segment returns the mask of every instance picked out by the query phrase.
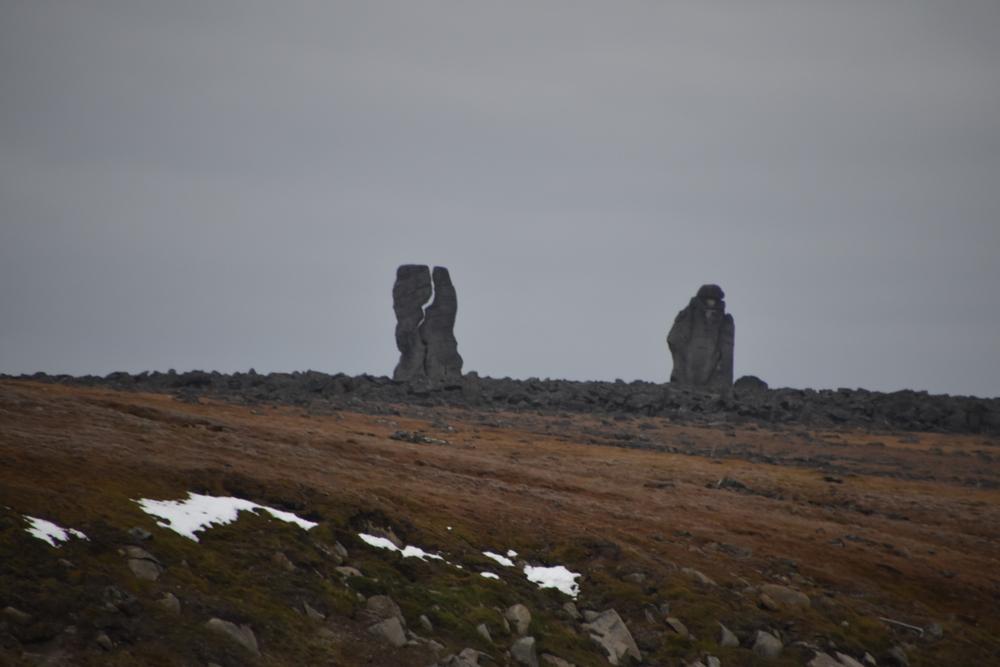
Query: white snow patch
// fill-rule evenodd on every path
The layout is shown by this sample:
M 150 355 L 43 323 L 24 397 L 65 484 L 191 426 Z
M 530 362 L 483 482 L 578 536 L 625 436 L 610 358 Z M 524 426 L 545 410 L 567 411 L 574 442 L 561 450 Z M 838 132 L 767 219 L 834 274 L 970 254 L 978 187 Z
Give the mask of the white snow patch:
M 508 550 L 506 554 L 509 558 L 513 558 L 517 556 L 518 554 L 519 553 L 513 550 Z
M 402 557 L 407 558 L 415 557 L 421 560 L 432 559 L 447 562 L 441 555 L 424 551 L 423 549 L 410 545 L 400 549 L 388 539 L 363 533 L 358 533 L 359 537 L 365 542 L 371 546 L 378 548 L 401 553 Z
M 83 532 L 73 529 L 65 529 L 52 522 L 39 518 L 25 515 L 25 518 L 31 525 L 25 529 L 33 536 L 44 541 L 55 547 L 62 546 L 58 543 L 68 541 L 71 536 L 81 539 L 88 539 Z
M 555 588 L 575 599 L 579 593 L 579 585 L 574 580 L 582 575 L 572 572 L 563 566 L 546 567 L 525 565 L 524 573 L 529 581 L 535 583 L 541 588 Z
M 272 508 L 239 498 L 202 495 L 189 492 L 187 500 L 163 500 L 140 499 L 136 501 L 145 512 L 161 519 L 157 524 L 170 529 L 194 541 L 199 541 L 195 533 L 214 525 L 222 525 L 236 521 L 239 511 L 251 511 L 264 510 L 277 519 L 298 525 L 307 530 L 319 524 L 301 518 L 292 513 Z
M 495 561 L 501 565 L 505 567 L 514 567 L 514 562 L 508 558 L 499 554 L 493 552 L 487 551 L 483 551 L 483 555 Z
M 500 578 L 497 574 L 490 572 L 482 572 L 479 574 L 483 577 L 488 579 L 499 580 Z
M 430 553 L 411 545 L 407 545 L 402 551 L 402 555 L 404 558 L 415 557 L 422 560 L 431 559 L 444 561 L 444 558 L 438 554 Z
M 393 551 L 399 551 L 398 547 L 387 538 L 370 535 L 369 534 L 359 533 L 359 537 L 368 544 L 373 547 Z
M 454 530 L 453 529 L 453 527 L 451 526 L 447 526 L 447 530 L 450 531 Z

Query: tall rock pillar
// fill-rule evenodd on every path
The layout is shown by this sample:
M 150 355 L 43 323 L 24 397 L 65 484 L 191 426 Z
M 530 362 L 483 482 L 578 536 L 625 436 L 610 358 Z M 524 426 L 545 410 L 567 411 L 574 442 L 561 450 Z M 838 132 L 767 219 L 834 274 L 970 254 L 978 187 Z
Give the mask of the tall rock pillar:
M 395 381 L 427 380 L 440 382 L 460 379 L 463 361 L 458 352 L 454 329 L 457 312 L 457 295 L 448 270 L 443 267 L 434 267 L 433 272 L 425 265 L 403 265 L 398 268 L 393 289 L 393 307 L 397 320 L 395 336 L 400 358 L 393 375 Z
M 732 387 L 733 379 L 733 362 L 735 331 L 734 319 L 725 312 L 724 292 L 718 285 L 703 285 L 685 308 L 678 313 L 667 337 L 667 341 L 673 362 L 673 370 L 670 377 L 672 383 L 725 391 Z

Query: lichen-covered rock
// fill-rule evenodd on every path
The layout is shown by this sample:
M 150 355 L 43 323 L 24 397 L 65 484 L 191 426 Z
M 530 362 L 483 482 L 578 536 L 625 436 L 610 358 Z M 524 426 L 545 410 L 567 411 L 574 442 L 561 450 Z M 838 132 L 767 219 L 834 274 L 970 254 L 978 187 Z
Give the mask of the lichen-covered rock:
M 718 285 L 703 285 L 685 308 L 679 312 L 667 337 L 667 341 L 673 360 L 673 369 L 670 379 L 671 383 L 721 390 L 731 389 L 733 381 L 733 354 L 735 331 L 733 317 L 725 312 L 724 292 Z

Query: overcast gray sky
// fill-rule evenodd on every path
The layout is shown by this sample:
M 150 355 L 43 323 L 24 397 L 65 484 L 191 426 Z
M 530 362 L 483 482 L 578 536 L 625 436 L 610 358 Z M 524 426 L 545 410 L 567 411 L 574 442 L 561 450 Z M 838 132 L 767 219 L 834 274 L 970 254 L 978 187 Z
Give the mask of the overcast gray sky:
M 664 337 L 674 317 L 703 282 L 720 283 L 736 323 L 735 374 L 756 373 L 775 386 L 902 388 L 995 396 L 1000 387 L 1000 2 L 842 2 L 462 1 L 332 2 L 0 0 L 0 372 L 103 373 L 151 369 L 302 370 L 390 373 L 396 361 L 390 291 L 398 263 L 423 263 L 449 266 L 460 298 L 456 333 L 466 369 L 494 376 L 666 381 L 671 367 Z

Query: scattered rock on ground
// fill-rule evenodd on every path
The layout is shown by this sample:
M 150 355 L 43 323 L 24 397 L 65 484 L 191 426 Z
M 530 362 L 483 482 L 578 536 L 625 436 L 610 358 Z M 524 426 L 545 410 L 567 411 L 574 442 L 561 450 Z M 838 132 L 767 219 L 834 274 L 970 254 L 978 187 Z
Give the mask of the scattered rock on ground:
M 731 631 L 723 624 L 719 621 L 720 633 L 719 645 L 722 647 L 739 647 L 739 641 L 735 634 Z
M 485 623 L 480 623 L 476 628 L 476 632 L 485 639 L 488 643 L 492 643 L 493 640 L 488 628 Z
M 399 620 L 401 624 L 405 624 L 401 611 L 399 607 L 392 598 L 386 595 L 376 595 L 367 599 L 365 607 L 365 614 L 367 618 L 374 622 L 395 618 Z
M 536 641 L 534 637 L 527 636 L 517 639 L 512 645 L 510 649 L 511 656 L 517 664 L 523 665 L 527 667 L 539 667 L 539 663 L 536 651 Z
M 810 599 L 806 594 L 786 586 L 775 584 L 766 584 L 760 587 L 763 603 L 763 596 L 767 596 L 772 601 L 777 604 L 777 608 L 794 608 L 798 607 L 805 608 L 810 606 Z
M 253 630 L 247 625 L 242 625 L 238 626 L 234 623 L 217 618 L 212 618 L 204 625 L 209 629 L 213 631 L 227 636 L 252 653 L 256 655 L 260 655 L 258 644 Z
M 546 653 L 541 654 L 541 663 L 553 667 L 576 667 L 575 665 L 557 656 Z
M 779 656 L 783 649 L 783 644 L 777 637 L 765 631 L 758 631 L 756 635 L 754 644 L 752 648 L 753 652 L 757 655 L 764 658 L 775 658 Z
M 532 617 L 530 611 L 525 605 L 518 603 L 508 608 L 503 616 L 511 623 L 517 635 L 525 635 L 530 625 Z
M 711 586 L 715 586 L 716 582 L 705 574 L 694 568 L 682 568 L 681 572 L 687 576 L 695 580 L 704 585 Z
M 401 647 L 407 644 L 407 639 L 405 631 L 399 618 L 392 617 L 384 620 L 369 627 L 369 632 L 396 647 Z
M 816 653 L 815 657 L 807 663 L 807 667 L 843 667 L 840 662 L 825 653 L 819 652 L 821 653 Z
M 676 633 L 682 637 L 687 638 L 691 635 L 684 623 L 677 618 L 669 615 L 665 620 L 666 624 Z
M 608 661 L 613 665 L 621 665 L 628 656 L 638 662 L 642 660 L 642 656 L 631 633 L 617 611 L 612 609 L 604 611 L 582 626 L 592 639 L 603 647 L 608 655 Z
M 179 599 L 174 594 L 167 592 L 162 597 L 157 600 L 157 604 L 166 610 L 177 615 L 181 612 L 181 604 Z

